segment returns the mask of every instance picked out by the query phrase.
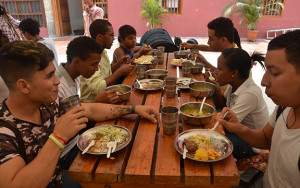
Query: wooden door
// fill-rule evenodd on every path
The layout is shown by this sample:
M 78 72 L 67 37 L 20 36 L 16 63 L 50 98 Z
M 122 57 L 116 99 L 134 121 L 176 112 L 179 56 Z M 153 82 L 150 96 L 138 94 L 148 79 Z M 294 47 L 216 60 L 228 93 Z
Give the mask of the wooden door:
M 56 36 L 63 36 L 68 35 L 72 33 L 71 28 L 70 17 L 69 15 L 68 0 L 52 0 L 53 15 L 55 24 Z

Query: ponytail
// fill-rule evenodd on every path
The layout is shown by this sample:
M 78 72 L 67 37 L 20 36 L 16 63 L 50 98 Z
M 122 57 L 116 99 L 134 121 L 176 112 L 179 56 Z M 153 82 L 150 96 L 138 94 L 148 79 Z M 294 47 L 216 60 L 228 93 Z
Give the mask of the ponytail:
M 234 26 L 233 30 L 234 28 L 234 43 L 240 48 L 242 48 L 241 45 L 239 34 L 236 28 Z
M 250 58 L 251 58 L 251 60 L 252 66 L 254 62 L 259 62 L 259 63 L 264 70 L 266 70 L 264 63 L 265 57 L 264 58 L 263 54 L 257 52 L 253 52 L 253 53 Z

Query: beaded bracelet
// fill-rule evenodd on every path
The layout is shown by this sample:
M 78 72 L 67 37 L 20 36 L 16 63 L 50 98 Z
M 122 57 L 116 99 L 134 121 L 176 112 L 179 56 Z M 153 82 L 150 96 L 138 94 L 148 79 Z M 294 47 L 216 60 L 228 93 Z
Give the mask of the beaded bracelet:
M 56 137 L 63 141 L 65 145 L 66 143 L 67 145 L 67 140 L 56 133 L 54 132 L 50 133 L 52 134 Z
M 63 150 L 64 149 L 64 145 L 61 144 L 53 135 L 54 134 L 50 134 L 49 137 L 53 142 Z

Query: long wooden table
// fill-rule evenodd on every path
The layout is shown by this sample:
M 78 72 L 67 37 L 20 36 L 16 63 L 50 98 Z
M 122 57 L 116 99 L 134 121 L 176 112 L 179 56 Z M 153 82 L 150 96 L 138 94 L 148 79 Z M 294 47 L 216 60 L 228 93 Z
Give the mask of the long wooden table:
M 68 172 L 69 179 L 78 181 L 84 187 L 103 187 L 107 188 L 112 187 L 161 187 L 165 188 L 170 187 L 230 187 L 239 184 L 239 175 L 235 161 L 232 155 L 222 161 L 211 163 L 207 163 L 199 162 L 188 159 L 183 160 L 181 155 L 176 150 L 174 144 L 174 140 L 179 133 L 188 129 L 201 128 L 189 125 L 182 122 L 178 121 L 176 133 L 170 136 L 163 134 L 162 123 L 154 124 L 145 119 L 142 119 L 136 115 L 129 115 L 116 119 L 97 123 L 97 127 L 106 124 L 115 124 L 123 126 L 129 129 L 133 135 L 131 143 L 126 148 L 110 155 L 116 159 L 107 159 L 106 156 L 99 156 L 79 153 Z M 165 92 L 161 91 L 149 92 L 145 92 L 134 89 L 126 105 L 151 105 L 158 109 L 164 106 L 175 106 L 179 108 L 181 104 L 197 100 L 195 97 L 191 97 L 188 90 L 180 90 L 174 98 L 167 98 Z M 167 68 L 168 72 L 168 76 L 177 76 L 176 68 L 168 63 L 175 56 L 171 53 L 165 55 L 165 61 L 163 65 L 157 65 L 157 68 Z M 123 84 L 132 86 L 136 78 L 136 72 L 134 71 L 124 79 Z M 215 124 L 217 115 L 215 114 L 210 123 L 203 128 L 211 128 Z M 203 80 L 203 74 L 197 74 L 192 77 L 197 80 Z M 214 106 L 212 99 L 208 98 L 205 102 Z M 222 126 L 218 126 L 217 131 L 223 132 Z M 180 76 L 182 76 L 182 72 L 180 68 Z

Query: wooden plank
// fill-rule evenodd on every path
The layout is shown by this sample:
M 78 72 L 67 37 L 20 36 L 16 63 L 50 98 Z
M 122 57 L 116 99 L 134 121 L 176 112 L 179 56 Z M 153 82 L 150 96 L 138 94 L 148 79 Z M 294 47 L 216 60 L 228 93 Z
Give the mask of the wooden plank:
M 125 182 L 130 183 L 138 183 L 149 184 L 150 182 L 151 169 L 154 149 L 155 145 L 155 141 L 157 130 L 157 124 L 152 124 L 149 120 L 141 119 L 139 125 L 137 132 L 131 152 L 125 172 Z M 145 104 L 146 105 L 151 105 L 158 109 L 159 109 L 160 103 L 159 103 L 162 93 L 160 90 L 155 92 L 151 92 L 147 94 L 147 98 Z
M 108 159 L 104 157 L 103 156 L 95 172 L 95 181 L 100 182 L 116 182 L 121 181 L 128 158 L 129 154 L 131 150 L 131 146 L 133 141 L 131 141 L 131 144 L 122 150 L 112 154 L 112 157 L 115 157 L 115 160 Z M 134 140 L 135 135 L 134 133 L 137 125 L 136 121 L 137 119 L 137 115 L 128 115 L 123 117 L 118 120 L 117 124 L 126 127 L 133 134 L 132 137 Z M 132 91 L 130 98 L 127 103 L 127 105 L 138 105 L 142 104 L 142 102 L 144 95 L 143 93 L 135 91 L 135 88 L 133 93 Z
M 179 133 L 179 125 L 177 121 L 177 125 L 176 132 L 174 135 L 167 135 L 163 134 L 163 129 L 162 120 L 160 123 L 160 127 L 158 143 L 157 155 L 155 167 L 155 174 L 154 178 L 155 184 L 180 184 L 180 155 L 176 150 L 174 146 L 174 141 L 176 137 Z M 164 91 L 163 101 L 163 105 L 161 106 L 174 106 L 178 108 L 178 99 L 176 95 L 174 98 L 167 98 L 166 94 Z
M 98 164 L 100 157 L 101 156 L 86 154 L 82 155 L 81 152 L 80 152 L 75 159 L 69 169 L 68 174 L 69 179 L 79 181 L 84 181 L 91 182 L 93 179 L 94 175 L 94 171 Z M 106 124 L 114 124 L 114 121 L 116 120 L 107 120 L 109 121 L 104 121 L 99 123 L 98 122 L 96 126 L 98 126 Z

